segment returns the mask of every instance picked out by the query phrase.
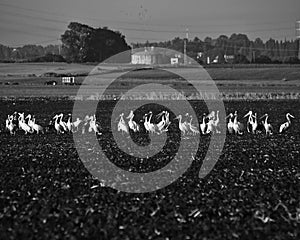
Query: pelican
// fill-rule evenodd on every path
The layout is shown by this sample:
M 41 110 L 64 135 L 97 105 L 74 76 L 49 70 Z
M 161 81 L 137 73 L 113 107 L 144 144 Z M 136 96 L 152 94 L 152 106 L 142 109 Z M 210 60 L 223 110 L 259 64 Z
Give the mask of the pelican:
M 214 125 L 214 119 L 209 119 L 208 124 L 207 122 L 207 127 L 206 134 L 213 133 L 214 133 L 214 128 L 215 130 Z
M 252 128 L 253 133 L 255 134 L 258 128 L 257 115 L 257 113 L 255 113 L 253 117 L 253 121 Z
M 254 117 L 254 126 L 256 131 L 254 132 L 257 133 L 262 133 L 265 129 L 264 125 L 262 121 L 258 122 L 257 119 L 257 115 L 255 112 Z
M 295 118 L 294 116 L 289 113 L 287 113 L 286 116 L 287 122 L 284 123 L 280 125 L 279 132 L 280 133 L 287 131 L 290 127 L 291 125 L 291 121 L 290 116 L 291 118 Z
M 229 133 L 232 134 L 234 130 L 234 123 L 232 119 L 233 119 L 234 116 L 231 112 L 226 118 L 226 119 L 229 118 L 229 120 L 227 124 L 227 128 Z
M 152 111 L 151 111 L 147 114 L 150 115 L 148 120 L 146 117 L 145 122 L 147 119 L 148 131 L 151 133 L 156 133 L 156 128 L 157 128 L 155 124 L 150 122 L 152 121 L 151 120 L 153 115 Z
M 146 132 L 150 132 L 149 124 L 148 123 L 148 119 L 147 118 L 150 113 L 146 114 L 143 116 L 144 123 L 144 127 L 146 131 Z
M 266 114 L 262 116 L 261 119 L 265 118 L 265 121 L 262 122 L 265 129 L 266 135 L 272 135 L 273 133 L 273 128 L 271 124 L 269 123 L 268 122 L 268 118 L 269 118 L 268 114 Z
M 63 121 L 63 113 L 59 114 L 61 115 L 58 115 L 59 120 L 60 118 L 59 123 L 64 130 L 64 132 L 67 132 L 68 130 L 67 123 Z
M 200 128 L 201 132 L 203 135 L 207 134 L 207 130 L 208 126 L 206 118 L 207 119 L 206 114 L 205 113 L 202 118 L 202 123 L 200 124 Z
M 169 131 L 168 130 L 168 128 L 171 123 L 169 119 L 169 112 L 167 111 L 163 111 L 157 115 L 157 119 L 161 118 L 161 121 L 157 124 L 156 125 L 158 129 L 159 132 L 160 130 L 160 133 L 165 132 Z
M 32 128 L 33 123 L 31 119 L 31 117 L 32 119 L 31 114 L 28 114 L 25 118 L 25 120 L 28 120 L 24 122 L 30 127 L 32 132 L 34 132 L 33 127 Z
M 101 124 L 97 123 L 95 114 L 92 116 L 91 116 L 89 124 L 89 127 L 88 131 L 90 132 L 94 131 L 95 134 L 100 134 L 99 129 L 100 131 L 100 125 Z
M 207 128 L 206 132 L 207 134 L 212 133 L 220 133 L 219 129 L 218 131 L 219 117 L 219 112 L 218 110 L 216 115 L 214 110 L 206 117 L 208 120 L 207 124 Z
M 158 120 L 159 119 L 161 118 L 161 120 L 157 125 L 158 130 L 161 134 L 162 132 L 162 131 L 164 128 L 166 124 L 166 120 L 165 117 L 166 111 L 163 111 L 156 116 Z
M 66 125 L 68 132 L 72 132 L 73 127 L 73 123 L 71 122 L 71 118 L 72 118 L 71 114 L 68 114 L 68 119 L 66 123 Z
M 44 133 L 44 129 L 43 128 L 41 125 L 35 123 L 35 120 L 36 122 L 34 115 L 32 118 L 30 113 L 26 118 L 28 118 L 28 124 L 32 129 L 34 132 L 35 130 L 38 135 L 40 131 L 41 132 Z
M 182 115 L 178 115 L 175 119 L 178 119 L 179 121 L 179 125 L 178 126 L 180 130 L 183 134 L 184 136 L 185 134 L 188 130 L 186 124 L 186 122 L 182 122 Z
M 58 134 L 60 133 L 64 133 L 64 129 L 60 124 L 58 121 L 58 120 L 60 117 L 61 116 L 56 114 L 53 118 L 55 120 L 54 123 L 54 127 Z
M 29 125 L 25 123 L 24 114 L 25 113 L 18 113 L 19 115 L 19 119 L 18 117 L 19 122 L 19 126 L 25 133 L 27 136 L 27 133 L 33 133 L 33 132 L 30 126 L 27 126 Z
M 82 134 L 84 134 L 87 126 L 91 118 L 89 115 L 86 115 L 83 121 L 82 132 Z
M 244 125 L 242 123 L 238 122 L 237 117 L 237 112 L 236 110 L 234 114 L 233 129 L 236 134 L 242 135 L 243 133 Z
M 75 122 L 72 123 L 73 128 L 72 129 L 73 132 L 77 132 L 79 130 L 79 126 L 82 122 L 82 120 L 81 120 L 77 117 Z
M 200 134 L 200 133 L 197 127 L 192 124 L 193 119 L 192 115 L 188 116 L 190 117 L 190 121 L 188 122 L 188 126 L 194 136 L 195 135 Z
M 219 126 L 220 119 L 219 118 L 219 111 L 217 111 L 216 114 L 216 119 L 213 120 L 213 124 L 214 128 L 216 131 L 216 133 L 220 133 Z
M 10 116 L 9 114 L 8 117 L 6 120 L 6 128 L 10 133 L 10 135 L 15 135 L 17 128 L 17 124 L 16 126 L 13 122 L 14 116 L 12 115 Z
M 124 117 L 124 113 L 121 113 L 119 117 L 120 119 L 118 123 L 118 131 L 120 131 L 123 133 L 121 134 L 126 133 L 128 134 L 129 133 L 128 128 L 125 122 Z
M 255 123 L 256 116 L 252 114 L 254 113 L 250 110 L 244 117 L 244 118 L 248 117 L 247 126 L 247 132 L 250 133 L 255 133 L 257 125 L 257 120 Z
M 128 124 L 129 128 L 133 130 L 134 132 L 138 132 L 140 129 L 139 125 L 133 120 L 134 116 L 133 110 L 132 109 L 126 119 L 129 119 Z

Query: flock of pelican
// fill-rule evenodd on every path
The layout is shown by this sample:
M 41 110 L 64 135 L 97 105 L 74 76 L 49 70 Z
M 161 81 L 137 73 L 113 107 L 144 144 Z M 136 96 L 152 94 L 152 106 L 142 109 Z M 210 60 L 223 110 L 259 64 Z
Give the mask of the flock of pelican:
M 7 116 L 5 128 L 12 136 L 18 131 L 22 131 L 26 134 L 36 134 L 54 131 L 59 134 L 80 132 L 83 134 L 87 133 L 101 134 L 101 129 L 100 124 L 96 119 L 96 115 L 86 115 L 83 119 L 77 118 L 73 122 L 71 113 L 64 117 L 63 113 L 57 114 L 51 119 L 48 125 L 44 127 L 37 123 L 34 115 L 29 114 L 25 117 L 24 113 L 15 112 L 11 115 Z M 159 134 L 169 131 L 169 127 L 171 123 L 170 118 L 170 114 L 168 111 L 164 111 L 154 116 L 152 110 L 145 114 L 139 122 L 134 121 L 134 111 L 131 110 L 127 117 L 122 112 L 117 119 L 117 130 L 123 134 L 129 134 L 130 131 L 135 132 L 145 131 L 151 134 Z M 211 113 L 203 115 L 199 126 L 193 123 L 193 116 L 188 113 L 176 117 L 172 120 L 178 122 L 178 127 L 182 134 L 183 135 L 196 135 L 200 134 L 204 135 L 221 133 L 219 111 L 212 111 Z M 258 119 L 257 113 L 250 111 L 242 118 L 248 118 L 246 125 L 246 131 L 251 134 L 264 133 L 271 136 L 274 132 L 272 125 L 268 122 L 269 118 L 268 114 L 265 114 Z M 242 135 L 245 131 L 245 127 L 243 123 L 239 122 L 237 111 L 230 113 L 226 118 L 227 130 L 229 134 Z M 287 112 L 286 117 L 287 121 L 281 124 L 278 131 L 280 134 L 286 131 L 292 126 L 291 118 L 295 117 Z
M 50 120 L 48 126 L 44 127 L 37 123 L 34 115 L 29 114 L 25 117 L 24 113 L 15 112 L 11 115 L 7 116 L 5 129 L 12 135 L 15 135 L 18 130 L 22 131 L 26 134 L 31 133 L 38 133 L 37 134 L 46 132 L 55 131 L 59 134 L 69 133 L 73 133 L 78 132 L 81 128 L 81 132 L 83 135 L 86 131 L 90 132 L 94 132 L 96 134 L 100 134 L 100 126 L 96 119 L 95 115 L 90 116 L 88 115 L 83 119 L 78 118 L 74 121 L 72 121 L 72 115 L 69 113 L 65 122 L 63 113 L 57 114 Z
M 216 134 L 221 133 L 219 123 L 220 125 L 219 111 L 212 111 L 211 113 L 203 115 L 201 123 L 197 127 L 193 122 L 193 118 L 188 112 L 184 115 L 179 115 L 173 120 L 178 119 L 178 127 L 183 135 L 187 134 L 192 135 L 203 134 L 201 135 Z M 151 111 L 143 116 L 143 124 L 146 132 L 160 134 L 163 132 L 167 132 L 171 122 L 169 118 L 169 114 L 167 111 L 163 111 L 154 117 L 152 111 Z M 261 120 L 258 121 L 257 113 L 250 111 L 243 117 L 248 119 L 246 126 L 247 132 L 252 134 L 263 133 L 263 132 L 267 135 L 272 135 L 274 131 L 272 125 L 268 121 L 269 116 L 266 114 L 259 118 Z M 124 113 L 120 113 L 117 129 L 124 134 L 124 133 L 129 134 L 130 131 L 136 132 L 140 131 L 140 125 L 133 120 L 134 116 L 133 110 L 129 114 L 126 118 L 128 120 L 127 124 L 124 118 Z M 229 134 L 243 135 L 245 129 L 244 124 L 238 121 L 238 115 L 236 110 L 234 113 L 230 113 L 226 118 L 227 120 L 227 130 Z M 289 129 L 291 125 L 291 119 L 295 117 L 287 112 L 286 117 L 287 121 L 280 125 L 279 129 L 279 133 L 283 133 Z

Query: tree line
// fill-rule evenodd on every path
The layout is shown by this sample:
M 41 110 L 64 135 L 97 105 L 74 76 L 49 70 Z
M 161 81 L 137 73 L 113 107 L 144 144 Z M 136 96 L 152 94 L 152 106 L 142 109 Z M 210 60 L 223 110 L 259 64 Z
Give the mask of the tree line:
M 116 54 L 131 49 L 127 43 L 124 36 L 120 32 L 111 30 L 106 27 L 100 28 L 96 28 L 83 24 L 75 22 L 71 22 L 68 26 L 66 31 L 61 35 L 62 46 L 56 45 L 41 46 L 39 45 L 25 45 L 21 47 L 13 48 L 5 46 L 0 44 L 0 61 L 26 61 L 49 62 L 56 61 L 79 62 L 101 62 L 110 57 Z M 226 62 L 225 56 L 234 56 L 234 63 L 300 63 L 298 57 L 299 41 L 289 40 L 277 40 L 271 39 L 264 41 L 258 37 L 254 40 L 250 40 L 246 34 L 237 34 L 235 33 L 230 36 L 222 35 L 215 39 L 207 36 L 203 41 L 196 37 L 192 40 L 189 40 L 177 37 L 172 40 L 161 42 L 153 42 L 137 43 L 133 44 L 133 48 L 149 47 L 151 46 L 172 49 L 183 53 L 184 40 L 187 44 L 187 55 L 202 63 L 209 57 L 213 59 L 217 57 L 220 63 Z M 125 55 L 122 61 L 126 62 L 130 62 L 130 56 Z
M 5 62 L 26 61 L 37 61 L 42 60 L 41 57 L 45 60 L 50 60 L 51 62 L 50 56 L 55 57 L 54 58 L 54 60 L 59 60 L 55 58 L 56 57 L 58 57 L 62 62 L 63 58 L 61 56 L 59 57 L 59 46 L 57 45 L 49 45 L 45 46 L 37 45 L 25 45 L 21 47 L 13 48 L 6 46 L 0 44 L 0 61 Z M 49 59 L 45 59 L 48 56 Z
M 249 39 L 247 35 L 234 33 L 229 37 L 225 35 L 221 35 L 217 39 L 213 39 L 207 36 L 204 40 L 200 40 L 197 36 L 193 40 L 189 40 L 177 37 L 170 41 L 138 43 L 134 44 L 134 48 L 152 46 L 172 49 L 183 53 L 184 40 L 186 43 L 187 55 L 199 61 L 204 61 L 205 57 L 215 58 L 217 55 L 220 63 L 225 62 L 224 56 L 234 56 L 234 63 L 300 63 L 298 57 L 299 41 L 289 40 L 279 40 L 270 39 L 264 42 L 261 38 L 256 38 L 254 41 Z M 199 53 L 202 53 L 203 58 L 199 57 Z

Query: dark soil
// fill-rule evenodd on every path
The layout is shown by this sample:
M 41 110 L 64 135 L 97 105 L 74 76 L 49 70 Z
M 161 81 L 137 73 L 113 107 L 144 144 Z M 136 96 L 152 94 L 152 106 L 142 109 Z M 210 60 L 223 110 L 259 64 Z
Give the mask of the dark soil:
M 273 136 L 257 135 L 227 136 L 222 155 L 212 172 L 202 180 L 197 177 L 209 141 L 209 137 L 201 137 L 200 149 L 195 160 L 187 172 L 175 182 L 167 187 L 156 192 L 141 194 L 123 193 L 102 185 L 88 172 L 79 158 L 71 135 L 58 135 L 54 133 L 26 136 L 21 132 L 12 137 L 4 131 L 5 117 L 15 111 L 35 114 L 38 122 L 45 125 L 56 112 L 72 112 L 72 101 L 31 100 L 33 101 L 0 101 L 1 117 L 0 154 L 0 239 L 174 239 L 300 239 L 300 101 L 225 102 L 226 112 L 237 110 L 241 115 L 251 109 L 261 115 L 267 112 L 276 131 Z M 282 134 L 277 133 L 280 123 L 284 122 L 287 111 L 296 117 L 289 132 Z M 153 163 L 141 168 L 139 164 L 135 171 L 152 171 L 167 162 L 160 156 L 157 162 L 153 158 Z M 114 161 L 117 165 L 129 169 L 128 162 L 122 155 Z M 104 127 L 102 140 L 114 146 Z M 193 105 L 201 117 L 204 110 L 193 101 Z M 112 102 L 108 102 L 106 107 L 113 106 Z M 112 153 L 118 150 L 111 146 Z

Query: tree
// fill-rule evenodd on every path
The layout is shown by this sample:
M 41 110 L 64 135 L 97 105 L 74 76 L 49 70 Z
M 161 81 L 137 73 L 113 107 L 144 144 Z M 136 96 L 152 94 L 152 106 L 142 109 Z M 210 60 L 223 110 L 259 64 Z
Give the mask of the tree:
M 116 54 L 130 49 L 125 40 L 125 37 L 119 32 L 115 32 L 110 30 L 106 27 L 102 28 L 97 28 L 95 29 L 87 25 L 81 24 L 82 23 L 71 22 L 65 32 L 61 37 L 65 54 L 65 58 L 69 61 L 74 62 L 101 62 L 110 57 Z

